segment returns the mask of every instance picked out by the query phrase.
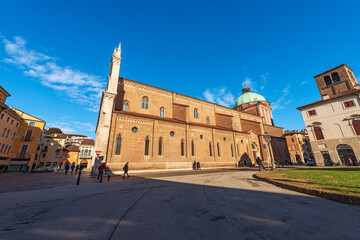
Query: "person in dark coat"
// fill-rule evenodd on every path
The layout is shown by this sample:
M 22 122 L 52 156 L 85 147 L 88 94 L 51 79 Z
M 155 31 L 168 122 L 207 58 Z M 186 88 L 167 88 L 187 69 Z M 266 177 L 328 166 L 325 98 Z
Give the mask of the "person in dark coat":
M 66 163 L 65 166 L 65 174 L 67 174 L 69 170 L 70 167 L 68 163 Z
M 71 174 L 73 174 L 75 167 L 75 162 L 73 162 L 71 166 Z
M 79 169 L 79 165 L 76 165 L 75 170 L 75 174 L 76 176 Z
M 196 164 L 197 165 L 196 168 L 197 170 L 201 170 L 200 164 L 199 160 Z
M 196 166 L 197 164 L 195 160 L 194 159 L 193 166 L 193 170 L 196 170 Z
M 128 161 L 124 166 L 123 169 L 124 171 L 123 178 L 125 178 L 125 173 L 129 178 L 128 170 L 129 168 L 128 163 L 129 165 Z
M 259 171 L 265 171 L 265 169 L 262 163 L 262 161 L 260 157 L 258 156 L 256 159 L 256 161 L 259 167 Z

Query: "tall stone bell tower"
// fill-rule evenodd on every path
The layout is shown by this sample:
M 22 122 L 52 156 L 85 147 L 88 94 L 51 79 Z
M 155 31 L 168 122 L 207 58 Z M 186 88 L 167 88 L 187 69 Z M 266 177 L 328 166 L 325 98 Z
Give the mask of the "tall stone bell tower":
M 95 150 L 100 152 L 99 158 L 95 153 L 92 160 L 92 171 L 93 173 L 97 171 L 97 167 L 102 163 L 107 161 L 107 149 L 109 141 L 109 134 L 112 116 L 112 114 L 114 107 L 114 100 L 117 94 L 118 82 L 120 70 L 121 58 L 121 42 L 118 48 L 115 48 L 111 58 L 110 72 L 108 76 L 108 82 L 106 90 L 102 92 L 102 97 L 101 101 L 96 130 Z

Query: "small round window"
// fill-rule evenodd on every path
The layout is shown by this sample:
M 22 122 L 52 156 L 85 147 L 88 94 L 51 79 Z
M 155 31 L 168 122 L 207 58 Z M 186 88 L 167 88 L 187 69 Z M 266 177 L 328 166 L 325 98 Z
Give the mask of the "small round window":
M 200 135 L 200 139 L 203 139 L 203 135 Z
M 138 128 L 137 127 L 133 127 L 132 130 L 133 133 L 137 133 L 138 132 Z
M 174 136 L 174 132 L 172 130 L 170 133 L 171 138 L 172 137 Z

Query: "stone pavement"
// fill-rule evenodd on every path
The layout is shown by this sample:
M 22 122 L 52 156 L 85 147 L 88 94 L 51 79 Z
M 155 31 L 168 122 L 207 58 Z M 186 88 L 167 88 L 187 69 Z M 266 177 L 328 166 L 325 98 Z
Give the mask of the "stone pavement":
M 360 208 L 282 189 L 253 178 L 254 171 L 239 171 L 233 170 L 194 174 L 139 179 L 132 181 L 123 181 L 95 184 L 76 185 L 31 191 L 0 193 L 0 204 L 3 210 L 0 216 L 0 240 L 21 239 L 47 240 L 58 239 L 92 239 L 96 240 L 127 239 L 275 239 L 359 239 L 360 220 Z

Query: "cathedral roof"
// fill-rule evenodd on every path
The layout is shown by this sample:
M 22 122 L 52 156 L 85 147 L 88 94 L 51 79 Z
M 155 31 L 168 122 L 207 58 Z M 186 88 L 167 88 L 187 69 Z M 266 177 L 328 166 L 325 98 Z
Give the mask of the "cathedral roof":
M 234 104 L 234 108 L 241 105 L 252 102 L 265 102 L 266 100 L 262 95 L 255 93 L 251 92 L 249 87 L 247 87 L 246 84 L 242 90 L 243 93 L 242 94 L 235 102 Z

